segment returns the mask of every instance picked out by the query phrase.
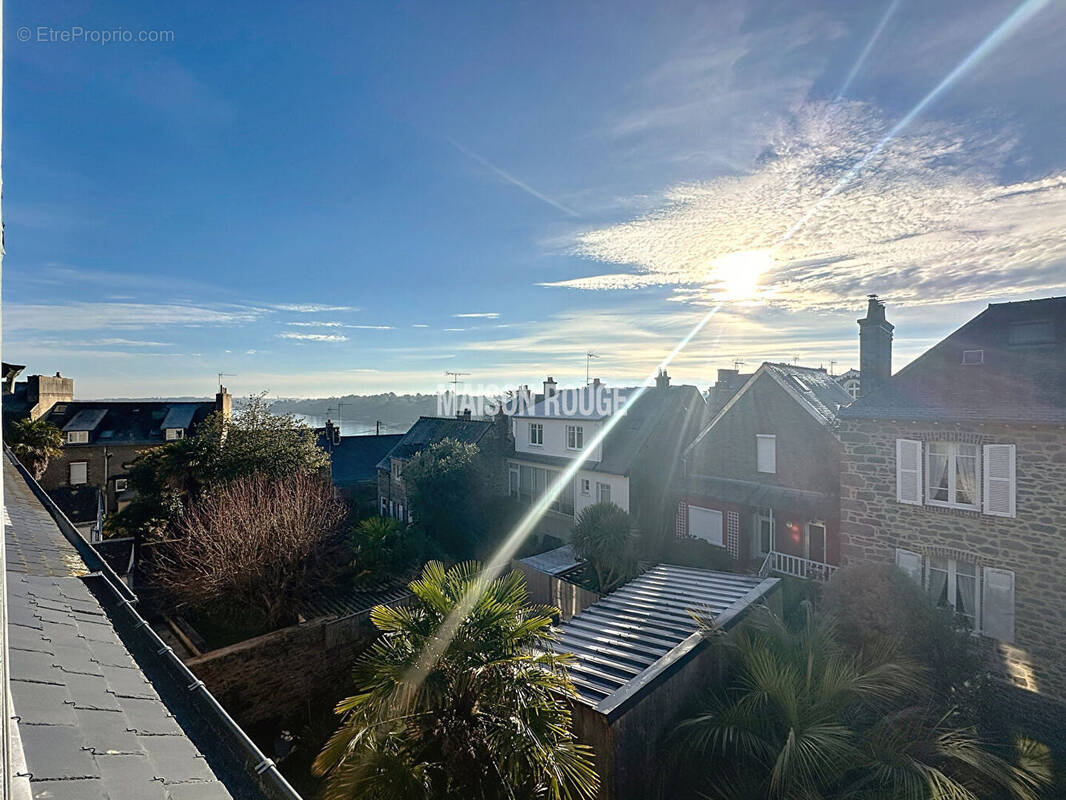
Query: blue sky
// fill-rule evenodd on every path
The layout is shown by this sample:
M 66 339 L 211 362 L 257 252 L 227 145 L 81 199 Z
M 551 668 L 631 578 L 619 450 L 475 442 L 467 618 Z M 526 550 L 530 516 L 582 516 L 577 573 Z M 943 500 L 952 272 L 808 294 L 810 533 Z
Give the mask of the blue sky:
M 616 384 L 641 379 L 712 306 L 721 310 L 671 367 L 676 379 L 706 385 L 732 361 L 790 360 L 845 369 L 856 362 L 856 325 L 869 291 L 881 294 L 897 327 L 896 368 L 990 303 L 1066 291 L 1066 89 L 1066 10 L 1061 1 L 889 3 L 375 3 L 265 7 L 261 4 L 7 3 L 5 18 L 4 175 L 4 357 L 37 372 L 73 375 L 81 397 L 208 394 L 221 370 L 233 391 L 298 396 L 435 389 L 448 369 L 469 372 L 471 381 L 505 384 L 584 380 L 584 352 L 600 353 L 595 371 Z M 41 36 L 77 26 L 85 30 L 172 31 L 170 43 L 40 41 Z M 899 121 L 961 64 L 965 67 L 904 126 Z

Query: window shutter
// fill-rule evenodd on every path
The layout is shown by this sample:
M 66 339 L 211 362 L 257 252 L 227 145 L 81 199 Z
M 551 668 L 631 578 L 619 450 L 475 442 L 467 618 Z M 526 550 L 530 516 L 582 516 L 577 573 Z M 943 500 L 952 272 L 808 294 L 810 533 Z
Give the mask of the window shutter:
M 896 439 L 897 501 L 901 503 L 922 505 L 922 445 L 920 441 L 903 439 Z
M 918 583 L 922 584 L 922 556 L 918 553 L 901 548 L 897 548 L 895 552 L 895 563 L 901 569 L 910 577 Z
M 983 573 L 984 586 L 981 630 L 985 635 L 1008 643 L 1014 640 L 1015 575 L 1013 571 L 989 567 L 985 567 Z
M 998 516 L 1015 517 L 1015 446 L 1011 444 L 992 444 L 984 446 L 983 459 L 984 474 L 983 489 L 984 501 L 983 508 L 985 514 Z

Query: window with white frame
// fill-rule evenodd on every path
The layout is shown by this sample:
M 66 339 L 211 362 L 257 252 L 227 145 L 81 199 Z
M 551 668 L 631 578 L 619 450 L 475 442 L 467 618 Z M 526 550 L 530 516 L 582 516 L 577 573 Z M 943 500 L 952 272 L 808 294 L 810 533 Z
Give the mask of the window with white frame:
M 168 440 L 180 440 L 185 438 L 185 428 L 167 428 L 165 432 L 165 438 Z
M 774 549 L 775 523 L 774 513 L 772 509 L 767 508 L 758 510 L 755 516 L 755 530 L 756 544 L 759 553 L 764 555 L 769 553 Z
M 546 468 L 523 464 L 518 466 L 517 479 L 517 496 L 520 502 L 531 504 L 540 498 L 551 486 L 559 476 L 559 471 Z M 574 512 L 574 484 L 572 479 L 565 483 L 558 495 L 554 499 L 550 507 L 553 511 L 572 516 Z
M 89 439 L 89 432 L 84 430 L 79 431 L 75 430 L 67 432 L 67 443 L 71 444 L 84 443 L 88 443 Z
M 590 496 L 591 492 L 591 483 L 590 479 L 586 478 L 581 478 L 581 494 L 584 496 Z
M 688 531 L 690 536 L 701 539 L 718 546 L 724 546 L 723 523 L 723 513 L 718 510 L 688 505 Z
M 529 444 L 533 446 L 543 446 L 543 423 L 529 423 Z
M 120 493 L 126 491 L 128 487 L 128 478 L 116 478 L 114 482 L 114 489 L 116 493 Z
M 757 472 L 772 474 L 776 473 L 776 435 L 757 434 Z
M 394 480 L 400 480 L 402 476 L 403 466 L 403 461 L 399 459 L 391 459 L 391 475 Z
M 577 425 L 566 425 L 567 448 L 573 450 L 579 450 L 583 449 L 583 426 Z
M 895 563 L 907 574 L 927 591 L 935 602 L 944 607 L 948 607 L 967 621 L 974 631 L 991 638 L 1006 642 L 1014 642 L 1015 575 L 1013 571 L 989 566 L 979 567 L 974 561 L 934 554 L 926 558 L 921 554 L 904 548 L 896 548 Z
M 596 486 L 597 488 L 597 503 L 608 503 L 612 502 L 611 497 L 611 487 L 609 483 L 597 482 Z
M 70 485 L 81 485 L 87 483 L 87 474 L 88 462 L 84 461 L 78 461 L 69 463 L 69 481 Z
M 973 510 L 978 510 L 979 499 L 978 445 L 968 443 L 931 441 L 926 444 L 926 504 Z

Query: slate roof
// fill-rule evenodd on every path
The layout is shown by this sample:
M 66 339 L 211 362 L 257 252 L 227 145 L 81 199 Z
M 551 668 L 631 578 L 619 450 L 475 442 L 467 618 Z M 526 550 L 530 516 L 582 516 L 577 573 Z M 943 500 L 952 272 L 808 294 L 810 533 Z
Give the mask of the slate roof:
M 415 455 L 427 446 L 447 438 L 463 443 L 477 444 L 493 427 L 494 421 L 449 417 L 422 416 L 377 464 L 378 469 L 390 469 L 389 459 L 393 458 L 406 460 Z
M 609 432 L 602 442 L 600 462 L 586 461 L 581 469 L 619 475 L 629 475 L 645 444 L 665 423 L 676 423 L 693 432 L 701 430 L 706 422 L 707 411 L 706 402 L 697 388 L 689 385 L 677 385 L 664 388 L 650 387 L 638 396 L 630 395 L 622 417 Z M 514 459 L 551 465 L 564 468 L 573 462 L 568 458 L 524 451 L 513 455 Z M 620 392 L 634 392 L 631 388 Z
M 214 401 L 192 402 L 180 401 L 72 401 L 54 405 L 43 417 L 62 430 L 90 430 L 89 444 L 149 444 L 165 442 L 165 427 L 194 428 L 217 409 Z M 176 424 L 184 419 L 185 424 Z
M 92 576 L 80 552 L 91 553 L 82 539 L 80 548 L 66 535 L 6 453 L 3 466 L 12 701 L 22 762 L 16 765 L 16 777 L 26 797 L 79 800 L 217 800 L 265 797 L 264 793 L 215 737 L 205 737 L 189 700 L 189 689 L 148 677 L 150 652 L 119 621 L 140 619 L 127 608 L 104 606 L 103 597 L 117 598 L 101 587 L 108 568 L 95 562 Z M 211 745 L 206 755 L 193 740 Z M 152 674 L 161 674 L 157 662 Z
M 614 706 L 622 693 L 630 695 L 650 685 L 648 679 L 661 670 L 665 661 L 676 657 L 682 647 L 691 647 L 697 626 L 690 611 L 722 621 L 737 616 L 777 586 L 776 579 L 659 564 L 557 627 L 558 640 L 553 648 L 558 652 L 572 653 L 575 658 L 568 668 L 571 680 L 584 703 L 605 711 Z
M 860 398 L 840 415 L 844 418 L 883 418 L 916 420 L 1012 422 L 1066 424 L 1066 296 L 1036 300 L 993 304 L 897 373 L 884 390 Z M 975 363 L 962 363 L 967 350 Z
M 332 466 L 332 480 L 334 485 L 340 487 L 348 487 L 363 483 L 370 483 L 376 481 L 378 463 L 400 442 L 405 434 L 393 434 L 342 436 L 339 442 L 333 443 L 323 434 L 319 434 L 318 445 L 330 455 Z

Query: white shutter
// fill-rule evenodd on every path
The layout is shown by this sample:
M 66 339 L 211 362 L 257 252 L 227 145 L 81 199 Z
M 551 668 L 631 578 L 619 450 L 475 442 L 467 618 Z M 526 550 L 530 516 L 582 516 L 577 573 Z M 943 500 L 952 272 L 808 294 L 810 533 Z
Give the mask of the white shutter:
M 992 444 L 983 446 L 983 474 L 983 509 L 985 514 L 989 515 L 1015 517 L 1015 446 L 1011 444 Z
M 763 473 L 776 474 L 776 435 L 771 435 L 757 434 L 757 471 Z
M 989 567 L 985 567 L 983 573 L 983 582 L 984 583 L 981 631 L 988 636 L 1004 642 L 1014 642 L 1015 575 L 1013 571 Z
M 922 583 L 922 556 L 918 553 L 898 547 L 895 552 L 895 561 L 896 565 L 915 581 L 920 584 Z
M 923 492 L 922 477 L 922 445 L 920 441 L 903 439 L 896 439 L 896 467 L 897 501 L 901 503 L 921 505 Z
M 723 529 L 723 515 L 721 511 L 688 505 L 689 535 L 709 542 L 715 545 L 724 546 Z

